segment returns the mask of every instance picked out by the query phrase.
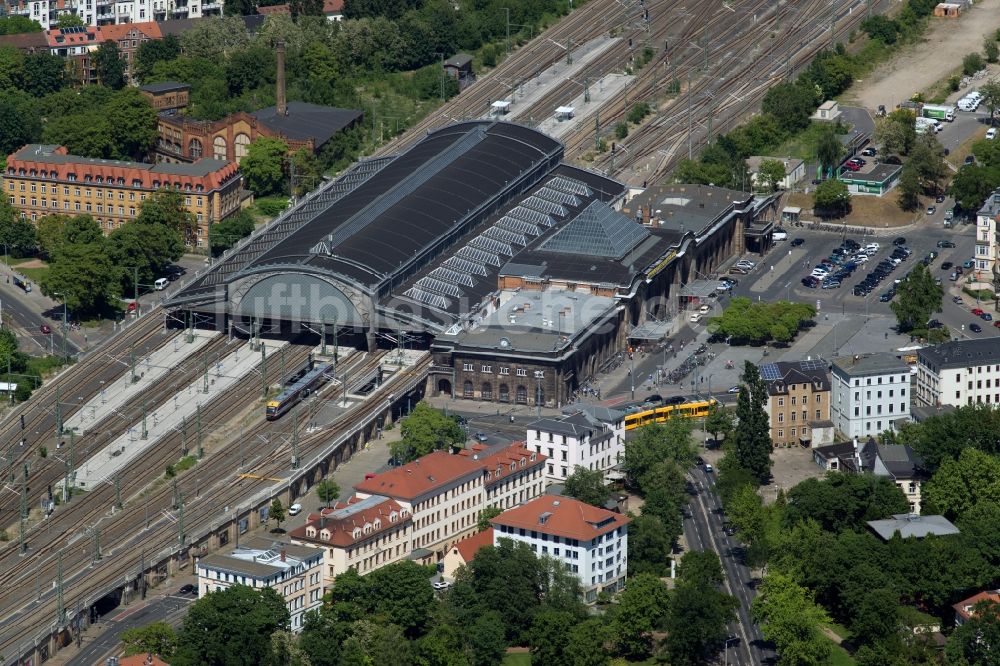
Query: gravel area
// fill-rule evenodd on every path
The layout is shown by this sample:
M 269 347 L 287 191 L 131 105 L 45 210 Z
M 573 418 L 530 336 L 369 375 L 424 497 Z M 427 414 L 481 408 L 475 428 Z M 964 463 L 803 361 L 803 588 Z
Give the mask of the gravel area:
M 882 103 L 890 110 L 897 104 L 946 77 L 961 65 L 962 58 L 970 52 L 981 51 L 983 38 L 1000 28 L 1000 0 L 982 0 L 959 19 L 932 19 L 922 43 L 916 47 L 905 48 L 864 80 L 856 83 L 847 97 L 870 109 L 875 109 Z

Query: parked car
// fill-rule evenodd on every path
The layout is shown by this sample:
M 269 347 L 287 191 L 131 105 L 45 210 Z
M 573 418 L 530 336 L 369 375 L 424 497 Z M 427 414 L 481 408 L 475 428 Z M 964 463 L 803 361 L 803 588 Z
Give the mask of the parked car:
M 836 279 L 831 279 L 826 282 L 822 285 L 822 289 L 833 289 L 841 287 L 841 282 Z
M 926 212 L 927 215 L 934 215 L 936 212 L 936 206 L 931 205 L 927 207 Z
M 488 437 L 483 433 L 481 432 L 476 432 L 474 435 L 474 439 L 480 443 L 484 443 L 488 441 Z
M 991 314 L 987 312 L 983 312 L 979 317 L 985 321 L 992 321 L 993 319 Z
M 899 247 L 897 246 L 902 246 L 906 244 L 906 238 L 904 237 L 898 237 L 893 240 L 893 245 Z
M 894 295 L 888 292 L 884 292 L 886 293 L 881 294 L 879 298 L 880 303 L 881 302 L 887 302 L 891 301 Z
M 196 586 L 192 584 L 186 584 L 181 586 L 177 594 L 189 594 L 196 593 Z
M 983 314 L 984 312 L 982 309 L 977 307 L 977 308 L 972 309 L 971 312 L 974 315 L 979 316 Z
M 699 308 L 699 312 L 704 315 L 704 314 L 708 314 L 711 310 L 711 306 L 707 305 L 709 304 L 704 304 Z
M 995 128 L 990 128 L 986 133 L 985 138 L 988 140 L 992 140 L 996 138 L 997 134 L 997 129 Z
M 302 505 L 299 503 L 293 503 L 288 509 L 288 515 L 293 516 L 298 515 L 302 510 Z
M 953 300 L 953 303 L 961 305 L 963 304 L 963 299 L 959 296 L 954 296 L 952 300 Z
M 439 591 L 447 589 L 451 584 L 450 582 L 442 580 L 432 582 L 433 589 Z
M 967 155 L 964 161 L 964 165 L 971 165 L 975 163 L 975 159 L 974 155 Z
M 981 333 L 982 329 L 980 325 L 976 323 L 973 323 L 968 326 L 969 330 L 975 333 Z
M 940 268 L 943 270 L 949 270 L 953 267 L 953 263 L 948 261 L 946 261 L 941 264 Z
M 46 324 L 42 324 L 40 328 L 42 334 L 44 335 L 48 335 L 52 333 L 52 330 L 50 326 Z
M 878 152 L 876 148 L 872 147 L 868 147 L 861 151 L 861 155 L 866 156 L 875 156 Z
M 972 269 L 974 266 L 974 261 L 970 259 L 971 260 L 965 260 L 961 266 L 965 269 Z
M 954 248 L 956 247 L 955 243 L 949 240 L 940 240 L 936 244 L 938 248 Z M 936 252 L 935 255 L 936 257 Z
M 796 247 L 800 246 L 804 243 L 804 239 L 800 238 L 796 238 L 792 240 L 790 244 L 792 247 Z
M 943 203 L 945 200 L 945 195 L 943 194 L 938 194 L 935 199 L 936 203 Z
M 728 389 L 727 393 L 732 394 L 736 394 L 740 393 L 742 387 L 738 386 L 733 386 Z M 1000 324 L 1000 322 L 997 323 Z
M 942 328 L 943 324 L 939 320 L 935 319 L 932 319 L 927 322 L 926 327 L 929 329 L 935 329 Z

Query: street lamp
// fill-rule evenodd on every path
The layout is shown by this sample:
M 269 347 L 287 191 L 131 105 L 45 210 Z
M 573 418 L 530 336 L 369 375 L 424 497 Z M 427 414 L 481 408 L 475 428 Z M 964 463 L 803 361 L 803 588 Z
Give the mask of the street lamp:
M 714 374 L 710 373 L 708 375 L 708 394 L 711 399 L 712 396 L 711 383 L 713 375 Z

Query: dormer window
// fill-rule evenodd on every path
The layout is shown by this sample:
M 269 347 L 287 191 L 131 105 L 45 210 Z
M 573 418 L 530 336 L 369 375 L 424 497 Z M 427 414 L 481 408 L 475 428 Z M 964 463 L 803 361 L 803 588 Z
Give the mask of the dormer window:
M 509 468 L 511 472 L 515 471 L 516 467 L 516 463 L 512 462 L 509 464 Z
M 331 532 L 327 529 L 325 529 L 320 532 L 320 536 L 322 540 L 329 541 L 331 537 Z
M 316 530 L 314 527 L 310 526 L 306 528 L 306 535 L 311 538 L 315 538 L 316 534 Z
M 357 539 L 361 536 L 361 532 L 362 533 L 360 528 L 355 527 L 353 531 L 352 532 L 352 538 Z
M 530 455 L 530 459 L 533 463 L 537 458 L 537 454 L 536 452 L 532 452 Z

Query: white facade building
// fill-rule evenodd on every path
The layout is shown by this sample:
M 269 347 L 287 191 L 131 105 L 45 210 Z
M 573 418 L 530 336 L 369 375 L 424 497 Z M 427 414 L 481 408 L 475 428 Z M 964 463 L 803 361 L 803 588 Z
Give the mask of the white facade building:
M 256 590 L 271 588 L 284 598 L 291 616 L 291 629 L 296 632 L 301 631 L 305 614 L 310 611 L 319 609 L 322 604 L 323 586 L 322 580 L 324 555 L 321 549 L 253 537 L 227 554 L 211 554 L 197 560 L 198 592 L 200 598 L 211 592 L 221 591 L 233 585 L 243 585 Z
M 58 25 L 60 16 L 71 14 L 79 16 L 86 25 L 101 25 L 163 21 L 173 19 L 196 18 L 213 15 L 221 15 L 223 3 L 216 0 L 203 2 L 199 0 L 26 0 L 20 3 L 10 3 L 7 7 L 8 14 L 25 16 L 38 22 L 46 30 Z
M 539 556 L 544 555 L 563 562 L 578 578 L 586 601 L 594 602 L 599 592 L 605 590 L 612 593 L 622 588 L 626 577 L 628 544 L 627 527 L 630 520 L 626 516 L 593 506 L 568 497 L 546 495 L 499 515 L 491 521 L 494 529 L 494 545 L 504 538 L 525 543 Z
M 550 483 L 562 483 L 573 471 L 576 466 L 604 472 L 606 480 L 610 480 L 613 470 L 620 462 L 624 452 L 624 415 L 620 412 L 604 409 L 577 411 L 558 418 L 546 418 L 529 424 L 527 428 L 526 444 L 527 448 L 547 457 L 545 476 Z
M 950 405 L 957 407 L 981 403 L 993 405 L 1000 404 L 1000 336 L 945 343 L 918 350 L 918 398 L 925 404 L 931 406 Z
M 977 215 L 976 233 L 974 254 L 975 268 L 974 279 L 983 282 L 992 282 L 998 254 L 997 245 L 998 224 L 997 219 L 1000 215 L 1000 188 L 989 195 Z
M 910 420 L 911 394 L 911 368 L 904 362 L 888 352 L 833 359 L 831 377 L 831 418 L 837 430 L 848 438 L 865 438 L 896 429 L 896 423 L 901 420 Z

